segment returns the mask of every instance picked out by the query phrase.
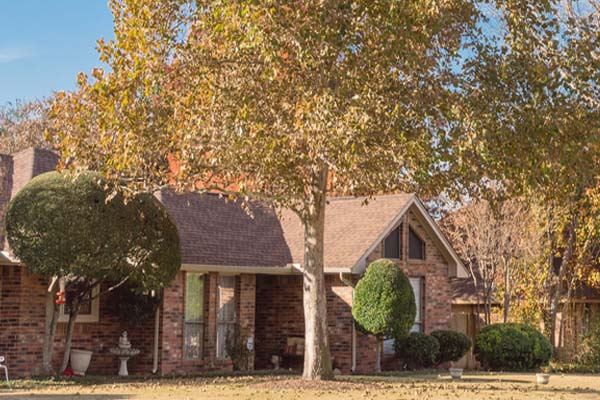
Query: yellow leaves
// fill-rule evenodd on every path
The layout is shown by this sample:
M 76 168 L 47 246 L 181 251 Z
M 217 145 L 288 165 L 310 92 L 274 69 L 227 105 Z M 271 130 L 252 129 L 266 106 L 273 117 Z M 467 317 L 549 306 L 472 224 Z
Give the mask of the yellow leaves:
M 80 87 L 86 85 L 87 83 L 87 76 L 85 73 L 81 72 L 77 74 L 77 83 Z

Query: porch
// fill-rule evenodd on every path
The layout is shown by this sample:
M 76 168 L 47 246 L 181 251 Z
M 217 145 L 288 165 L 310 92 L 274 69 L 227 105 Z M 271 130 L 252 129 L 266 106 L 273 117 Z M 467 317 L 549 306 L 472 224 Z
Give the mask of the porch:
M 276 355 L 283 356 L 283 367 L 301 371 L 303 366 L 303 352 L 297 350 L 301 343 L 292 339 L 304 337 L 303 288 L 302 275 L 256 275 L 256 341 L 255 364 L 256 369 L 272 369 L 271 356 Z M 365 350 L 361 348 L 371 339 L 354 331 L 351 309 L 353 288 L 340 280 L 339 274 L 327 274 L 325 278 L 328 316 L 329 342 L 334 367 L 347 374 L 356 369 L 368 370 L 374 366 L 374 344 Z M 357 357 L 357 347 L 361 349 L 361 357 Z M 296 343 L 296 348 L 291 344 L 289 339 Z M 356 344 L 353 354 L 353 340 Z

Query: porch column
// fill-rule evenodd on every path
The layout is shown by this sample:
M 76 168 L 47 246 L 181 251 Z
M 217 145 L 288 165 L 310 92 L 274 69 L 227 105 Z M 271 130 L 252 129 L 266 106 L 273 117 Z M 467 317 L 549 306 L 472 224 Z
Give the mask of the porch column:
M 211 366 L 215 366 L 216 356 L 217 326 L 218 300 L 218 273 L 214 272 L 210 272 L 208 276 L 208 285 L 209 289 L 208 298 L 208 307 L 207 330 L 208 340 L 207 355 L 210 362 Z
M 185 282 L 185 272 L 179 272 L 173 282 L 163 290 L 161 327 L 160 330 L 160 339 L 162 343 L 159 362 L 161 375 L 167 375 L 175 372 L 180 363 L 183 358 L 183 340 L 184 303 L 183 299 Z
M 239 311 L 239 320 L 241 332 L 245 337 L 245 341 L 249 338 L 255 339 L 255 312 L 256 290 L 256 275 L 252 274 L 240 274 L 240 288 Z M 247 366 L 248 370 L 254 370 L 254 351 L 250 354 Z

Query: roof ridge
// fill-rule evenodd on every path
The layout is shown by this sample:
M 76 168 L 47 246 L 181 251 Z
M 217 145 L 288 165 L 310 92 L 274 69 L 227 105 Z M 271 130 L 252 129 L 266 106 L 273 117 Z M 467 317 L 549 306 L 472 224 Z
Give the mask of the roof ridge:
M 397 193 L 381 194 L 369 196 L 368 195 L 358 196 L 342 196 L 328 197 L 327 200 L 331 202 L 332 201 L 344 201 L 361 199 L 368 198 L 376 199 L 379 198 L 403 197 L 407 196 L 409 197 L 417 194 L 413 192 L 403 192 L 401 193 Z

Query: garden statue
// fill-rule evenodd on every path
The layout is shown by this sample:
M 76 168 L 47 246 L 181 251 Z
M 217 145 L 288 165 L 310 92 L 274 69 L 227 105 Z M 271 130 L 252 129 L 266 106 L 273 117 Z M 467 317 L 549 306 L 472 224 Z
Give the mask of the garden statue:
M 127 349 L 131 348 L 131 345 L 127 337 L 127 331 L 124 331 L 119 339 L 119 348 L 123 349 Z

